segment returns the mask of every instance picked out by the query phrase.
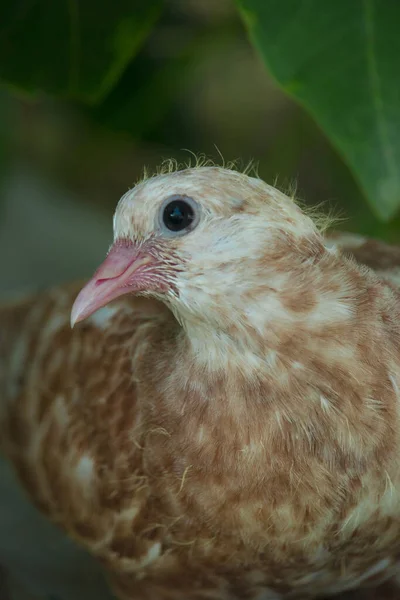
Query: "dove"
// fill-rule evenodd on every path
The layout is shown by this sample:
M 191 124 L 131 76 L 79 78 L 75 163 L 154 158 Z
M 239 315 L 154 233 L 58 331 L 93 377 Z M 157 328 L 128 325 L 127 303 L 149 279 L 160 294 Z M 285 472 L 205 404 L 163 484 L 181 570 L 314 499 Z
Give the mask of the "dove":
M 210 166 L 165 172 L 143 180 L 121 198 L 114 213 L 114 239 L 105 259 L 88 283 L 68 284 L 2 306 L 0 313 L 1 449 L 36 509 L 99 562 L 116 597 L 122 600 L 240 600 L 277 600 L 321 597 L 397 580 L 400 554 L 400 377 L 399 250 L 358 236 L 325 235 L 322 221 L 300 208 L 292 199 L 259 179 L 229 169 Z

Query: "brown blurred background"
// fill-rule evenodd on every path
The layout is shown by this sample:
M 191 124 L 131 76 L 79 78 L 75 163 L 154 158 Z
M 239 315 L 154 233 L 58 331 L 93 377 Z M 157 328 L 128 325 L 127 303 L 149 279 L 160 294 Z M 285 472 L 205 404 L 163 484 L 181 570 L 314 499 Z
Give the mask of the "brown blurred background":
M 296 183 L 298 197 L 311 204 L 323 203 L 342 218 L 340 227 L 395 241 L 399 238 L 399 220 L 386 225 L 377 221 L 343 162 L 308 115 L 283 94 L 272 81 L 248 40 L 231 0 L 169 0 L 167 8 L 139 53 L 125 72 L 117 86 L 100 106 L 88 107 L 43 97 L 33 101 L 0 89 L 0 291 L 46 286 L 65 280 L 89 275 L 105 253 L 111 240 L 113 211 L 118 199 L 140 177 L 144 165 L 153 170 L 164 158 L 174 157 L 183 163 L 191 158 L 187 149 L 220 160 L 219 153 L 227 160 L 238 159 L 243 166 L 252 158 L 258 163 L 260 177 L 284 190 Z

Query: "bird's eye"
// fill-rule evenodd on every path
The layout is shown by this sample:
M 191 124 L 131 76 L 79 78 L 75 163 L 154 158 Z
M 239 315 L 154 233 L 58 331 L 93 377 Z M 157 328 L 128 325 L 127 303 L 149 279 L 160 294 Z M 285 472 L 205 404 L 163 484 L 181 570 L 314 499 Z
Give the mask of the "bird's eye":
M 167 230 L 171 234 L 176 234 L 181 235 L 190 231 L 197 225 L 198 219 L 198 206 L 194 200 L 185 196 L 172 196 L 165 200 L 161 208 L 161 224 L 164 231 Z

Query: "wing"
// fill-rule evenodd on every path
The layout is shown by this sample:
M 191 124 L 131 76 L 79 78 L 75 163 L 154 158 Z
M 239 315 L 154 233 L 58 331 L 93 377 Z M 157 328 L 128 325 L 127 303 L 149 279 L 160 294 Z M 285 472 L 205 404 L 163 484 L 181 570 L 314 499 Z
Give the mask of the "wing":
M 31 503 L 21 487 L 9 461 L 0 455 L 0 596 L 2 600 L 110 600 L 114 598 L 109 591 L 100 564 L 39 512 Z
M 149 341 L 149 332 L 158 328 L 170 314 L 162 305 L 146 299 L 128 299 L 101 310 L 86 322 L 71 330 L 69 319 L 72 304 L 79 290 L 79 286 L 67 286 L 15 303 L 10 303 L 0 309 L 0 412 L 1 450 L 11 462 L 20 481 L 39 510 L 65 529 L 69 535 L 96 555 L 109 557 L 118 551 L 112 548 L 114 534 L 123 536 L 125 528 L 131 528 L 133 511 L 139 511 L 146 500 L 147 488 L 143 483 L 141 460 L 141 417 L 136 390 L 134 364 L 140 360 L 141 351 Z M 3 493 L 10 488 L 6 466 L 0 473 L 3 481 L 2 508 L 13 514 L 12 499 Z M 70 556 L 69 574 L 79 559 L 78 550 L 65 543 L 61 555 Z M 37 544 L 37 535 L 52 536 L 55 530 L 38 535 L 37 525 L 26 531 L 32 545 Z M 7 548 L 1 548 L 0 563 L 7 564 Z M 6 526 L 9 518 L 1 524 L 7 536 Z M 27 521 L 21 518 L 21 527 Z

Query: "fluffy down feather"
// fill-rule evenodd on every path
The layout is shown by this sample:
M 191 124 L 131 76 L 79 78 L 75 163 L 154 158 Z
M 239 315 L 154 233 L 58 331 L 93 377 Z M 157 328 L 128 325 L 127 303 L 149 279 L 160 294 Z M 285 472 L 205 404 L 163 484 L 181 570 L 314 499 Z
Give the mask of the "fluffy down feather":
M 114 219 L 114 243 L 104 264 L 80 293 L 73 310 L 73 321 L 83 321 L 71 331 L 70 310 L 80 286 L 65 286 L 3 307 L 0 316 L 1 446 L 35 505 L 103 564 L 116 595 L 123 600 L 200 600 L 312 598 L 379 583 L 396 575 L 400 553 L 400 305 L 397 284 L 400 250 L 353 236 L 324 238 L 316 225 L 293 201 L 258 179 L 221 168 L 207 167 L 160 175 L 140 183 L 120 200 Z M 162 224 L 166 203 L 176 198 L 190 204 L 196 215 L 186 231 L 172 232 Z

